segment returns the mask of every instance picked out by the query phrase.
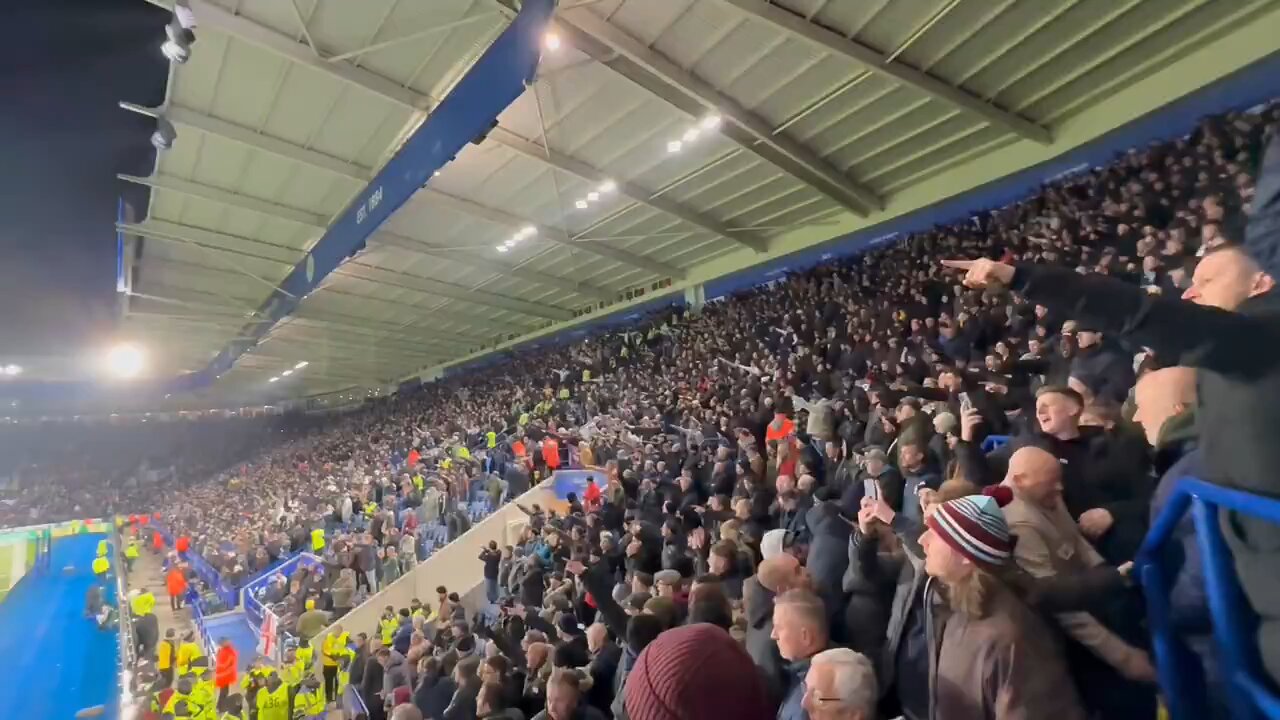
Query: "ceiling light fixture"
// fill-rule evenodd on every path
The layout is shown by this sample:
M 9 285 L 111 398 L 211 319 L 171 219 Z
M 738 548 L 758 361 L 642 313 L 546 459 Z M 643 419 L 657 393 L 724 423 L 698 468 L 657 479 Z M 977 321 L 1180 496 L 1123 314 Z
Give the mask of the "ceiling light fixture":
M 538 232 L 536 227 L 532 225 L 527 225 L 518 230 L 517 236 L 522 238 L 535 236 Z
M 21 366 L 14 364 L 9 364 L 3 367 L 3 374 L 9 376 L 15 376 L 20 374 L 23 369 Z
M 274 376 L 269 379 L 268 383 L 273 383 L 278 382 L 280 378 L 278 376 Z
M 696 141 L 700 134 L 698 129 L 694 128 L 691 128 L 685 132 L 682 137 L 683 142 L 690 143 Z
M 681 151 L 683 147 L 683 143 L 679 140 L 676 140 L 668 142 L 667 147 L 667 152 L 672 154 L 677 153 Z
M 157 126 L 150 139 L 152 145 L 159 151 L 164 151 L 170 149 L 176 141 L 176 130 L 172 123 L 162 115 L 158 115 L 156 119 Z
M 599 200 L 600 196 L 599 192 L 595 191 L 591 191 L 586 195 L 588 202 L 595 202 Z
M 700 122 L 699 125 L 701 129 L 709 132 L 716 130 L 720 126 L 722 119 L 719 115 L 715 114 L 705 116 Z
M 612 180 L 606 180 L 599 186 L 598 191 L 603 194 L 607 194 L 612 193 L 617 190 L 617 184 Z
M 496 246 L 496 250 L 503 253 L 507 252 L 511 249 L 508 246 L 504 245 L 498 245 L 500 246 Z
M 190 7 L 188 0 L 176 0 L 170 21 L 165 28 L 166 40 L 161 46 L 161 52 L 170 62 L 184 64 L 189 60 L 191 53 L 191 47 L 196 40 L 194 29 L 197 25 L 195 16 Z
M 293 369 L 301 369 L 309 365 L 309 361 L 301 361 L 295 365 Z
M 575 202 L 575 207 L 583 210 L 588 209 L 589 205 L 587 201 L 583 199 L 580 199 Z
M 281 377 L 286 377 L 292 375 L 294 370 L 290 369 L 281 373 Z

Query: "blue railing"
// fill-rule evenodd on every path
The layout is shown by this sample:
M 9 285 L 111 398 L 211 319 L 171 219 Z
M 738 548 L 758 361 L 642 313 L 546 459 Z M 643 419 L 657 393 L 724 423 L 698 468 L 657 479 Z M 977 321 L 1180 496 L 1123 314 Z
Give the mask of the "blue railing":
M 248 619 L 255 628 L 260 627 L 264 616 L 264 604 L 258 599 L 261 592 L 269 583 L 272 576 L 276 574 L 280 574 L 288 578 L 300 567 L 312 567 L 321 565 L 323 561 L 318 557 L 309 553 L 298 553 L 279 563 L 244 585 L 242 589 L 241 604 Z
M 1168 501 L 1146 537 L 1135 564 L 1147 599 L 1159 679 L 1171 720 L 1197 720 L 1205 715 L 1196 698 L 1208 696 L 1204 688 L 1191 687 L 1183 668 L 1187 654 L 1176 635 L 1170 616 L 1171 571 L 1161 551 L 1189 510 L 1195 527 L 1195 538 L 1204 568 L 1206 593 L 1224 685 L 1221 692 L 1233 718 L 1243 720 L 1280 719 L 1280 697 L 1270 689 L 1270 682 L 1261 673 L 1250 631 L 1252 612 L 1240 592 L 1231 557 L 1218 522 L 1218 509 L 1228 509 L 1280 525 L 1280 500 L 1266 498 L 1188 478 L 1179 479 Z
M 219 599 L 227 609 L 236 608 L 238 601 L 238 591 L 223 581 L 219 572 L 212 566 L 197 552 L 190 550 L 185 553 L 181 553 L 181 557 L 191 568 L 196 574 L 198 578 L 212 588 Z M 165 540 L 167 547 L 175 547 L 175 539 L 167 528 L 157 522 L 152 524 Z
M 985 453 L 989 453 L 1002 447 L 1010 441 L 1010 436 L 1004 435 L 989 435 L 982 441 L 981 450 Z

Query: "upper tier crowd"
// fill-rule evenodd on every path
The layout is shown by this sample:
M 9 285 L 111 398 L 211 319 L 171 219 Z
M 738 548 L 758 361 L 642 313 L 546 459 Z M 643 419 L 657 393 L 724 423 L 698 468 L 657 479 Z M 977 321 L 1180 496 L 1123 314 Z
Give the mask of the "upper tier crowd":
M 391 609 L 380 628 L 356 628 L 351 676 L 375 716 L 446 718 L 894 718 L 925 719 L 1155 717 L 1156 687 L 1142 597 L 1128 576 L 1137 548 L 1177 478 L 1187 475 L 1280 498 L 1278 379 L 1280 142 L 1263 155 L 1280 122 L 1275 104 L 1205 119 L 1185 137 L 1132 150 L 1109 165 L 1060 179 L 1028 199 L 851 258 L 837 259 L 690 311 L 665 311 L 644 324 L 561 347 L 514 354 L 502 362 L 380 400 L 317 427 L 285 429 L 281 442 L 199 484 L 146 490 L 144 504 L 224 572 L 248 575 L 293 550 L 320 550 L 327 567 L 271 588 L 306 637 L 414 564 L 432 527 L 465 530 L 462 502 L 480 494 L 496 505 L 562 466 L 599 467 L 597 481 L 560 513 L 534 507 L 521 542 L 483 554 L 489 599 L 503 609 L 496 626 L 470 620 L 444 592 L 437 607 Z M 1198 717 L 1226 717 L 1227 697 L 1213 646 L 1195 534 L 1184 522 L 1171 545 L 1172 612 L 1187 673 L 1203 676 Z M 1280 529 L 1226 512 L 1221 523 L 1245 594 L 1258 614 L 1258 650 L 1271 677 L 1280 677 Z M 984 439 L 1010 435 L 1004 446 L 984 453 Z

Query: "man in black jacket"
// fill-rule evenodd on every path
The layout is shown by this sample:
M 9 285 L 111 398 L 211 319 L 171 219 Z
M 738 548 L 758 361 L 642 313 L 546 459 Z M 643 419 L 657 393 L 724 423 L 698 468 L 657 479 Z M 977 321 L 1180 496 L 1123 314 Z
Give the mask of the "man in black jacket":
M 982 438 L 971 434 L 972 429 L 962 430 L 962 440 L 955 448 L 965 478 L 980 485 L 991 485 L 1005 475 L 1009 456 L 1026 445 L 1038 447 L 1054 455 L 1062 465 L 1065 504 L 1072 517 L 1080 523 L 1082 530 L 1109 563 L 1116 565 L 1132 560 L 1147 530 L 1147 511 L 1152 493 L 1148 460 L 1144 448 L 1118 441 L 1114 434 L 1102 428 L 1079 425 L 1085 402 L 1078 392 L 1066 387 L 1045 385 L 1036 396 L 1036 431 L 1015 436 L 1005 447 L 984 457 L 979 450 Z
M 1270 143 L 1255 196 L 1244 247 L 1225 247 L 1207 254 L 1197 267 L 1185 302 L 1150 294 L 1138 287 L 1103 276 L 1077 274 L 1067 269 L 1038 265 L 1010 265 L 989 260 L 945 261 L 947 266 L 966 271 L 965 283 L 971 287 L 1010 286 L 1031 300 L 1068 313 L 1128 339 L 1133 345 L 1151 348 L 1164 364 L 1198 368 L 1197 415 L 1207 480 L 1254 493 L 1280 498 L 1280 445 L 1274 438 L 1280 423 L 1280 295 L 1273 280 L 1280 272 L 1280 142 Z M 1225 511 L 1222 525 L 1244 591 L 1261 618 L 1257 636 L 1264 664 L 1273 678 L 1280 678 L 1280 577 L 1274 571 L 1280 564 L 1280 527 L 1242 514 Z

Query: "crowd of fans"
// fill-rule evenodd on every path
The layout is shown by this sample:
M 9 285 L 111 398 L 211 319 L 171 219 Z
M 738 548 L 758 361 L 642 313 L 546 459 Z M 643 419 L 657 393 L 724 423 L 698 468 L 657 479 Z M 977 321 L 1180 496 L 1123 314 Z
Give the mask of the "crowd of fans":
M 836 260 L 691 311 L 667 312 L 642 327 L 530 353 L 384 400 L 291 439 L 201 485 L 157 496 L 164 521 L 229 573 L 251 574 L 292 550 L 314 550 L 325 568 L 273 581 L 267 601 L 286 604 L 292 627 L 306 640 L 324 635 L 319 666 L 327 699 L 346 681 L 359 690 L 373 717 L 414 718 L 849 718 L 1154 718 L 1158 696 L 1142 599 L 1128 576 L 1137 548 L 1177 478 L 1187 475 L 1276 496 L 1275 414 L 1277 226 L 1280 144 L 1272 151 L 1261 183 L 1254 180 L 1280 112 L 1271 106 L 1206 119 L 1186 137 L 1130 151 L 1109 165 L 1057 181 L 1028 199 L 851 259 Z M 494 622 L 466 612 L 455 593 L 387 611 L 378 627 L 342 628 L 344 612 L 413 566 L 432 527 L 465 530 L 467 500 L 511 498 L 562 465 L 598 468 L 593 484 L 562 508 L 526 507 L 531 521 L 517 542 L 481 554 Z M 1204 687 L 1196 717 L 1226 717 L 1229 700 L 1214 652 L 1194 531 L 1186 523 L 1172 542 L 1172 610 L 1189 687 Z M 1272 677 L 1280 676 L 1280 614 L 1274 606 L 1280 532 L 1227 512 L 1222 523 L 1243 588 L 1259 617 L 1258 649 Z M 1010 436 L 1001 448 L 983 450 L 989 436 Z

